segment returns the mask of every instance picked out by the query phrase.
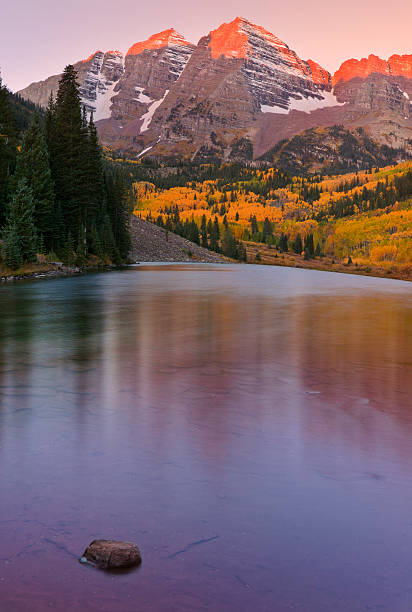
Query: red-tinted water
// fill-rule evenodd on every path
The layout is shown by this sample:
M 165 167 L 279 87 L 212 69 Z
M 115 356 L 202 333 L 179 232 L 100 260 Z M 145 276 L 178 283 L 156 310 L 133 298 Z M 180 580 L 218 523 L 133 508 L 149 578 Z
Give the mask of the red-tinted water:
M 117 273 L 9 286 L 0 289 L 0 611 L 177 612 L 211 610 L 215 612 L 286 611 L 318 612 L 405 611 L 412 610 L 412 285 L 395 281 L 280 268 L 194 265 L 190 266 L 142 266 Z M 142 550 L 143 564 L 139 570 L 117 576 L 80 565 L 76 560 L 94 537 L 136 541 Z

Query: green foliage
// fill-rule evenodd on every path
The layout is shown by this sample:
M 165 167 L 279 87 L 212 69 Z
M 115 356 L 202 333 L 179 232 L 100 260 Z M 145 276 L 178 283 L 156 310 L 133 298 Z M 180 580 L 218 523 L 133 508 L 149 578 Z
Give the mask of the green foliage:
M 52 245 L 53 233 L 52 221 L 54 210 L 54 188 L 50 170 L 49 157 L 43 128 L 39 114 L 35 113 L 23 140 L 21 151 L 18 157 L 16 174 L 14 178 L 18 181 L 24 178 L 32 191 L 34 203 L 34 220 L 38 233 L 42 235 L 46 249 Z
M 6 218 L 7 208 L 10 198 L 10 180 L 15 168 L 17 152 L 17 128 L 15 119 L 12 108 L 11 95 L 7 88 L 3 86 L 0 78 L 0 227 L 3 226 Z
M 107 167 L 104 174 L 106 201 L 106 209 L 115 247 L 117 263 L 126 260 L 131 247 L 131 242 L 129 230 L 130 207 L 123 172 L 122 170 L 116 167 Z
M 303 249 L 303 246 L 301 236 L 298 232 L 293 243 L 293 251 L 297 254 L 301 254 Z
M 65 264 L 70 267 L 74 265 L 75 261 L 75 254 L 74 249 L 75 247 L 73 238 L 71 232 L 69 232 L 64 246 L 63 253 L 62 252 L 63 257 L 62 257 Z
M 310 258 L 314 257 L 315 251 L 314 244 L 313 235 L 314 234 L 310 233 L 306 236 L 305 243 L 305 254 L 307 250 L 307 252 Z
M 279 244 L 279 249 L 283 252 L 288 252 L 288 238 L 283 232 L 280 237 Z
M 84 213 L 86 194 L 85 166 L 87 155 L 87 143 L 82 121 L 79 90 L 76 80 L 77 74 L 73 66 L 69 65 L 65 69 L 59 84 L 55 112 L 55 125 L 51 147 L 53 153 L 52 164 L 53 178 L 55 183 L 57 200 L 63 212 L 66 229 L 73 236 L 77 236 L 81 225 L 84 220 Z
M 16 223 L 11 223 L 10 221 L 7 225 L 3 233 L 3 250 L 5 258 L 6 263 L 10 268 L 15 269 L 19 268 L 23 262 L 22 251 L 21 253 L 20 241 Z
M 22 178 L 18 183 L 12 198 L 4 234 L 6 261 L 15 258 L 18 250 L 19 250 L 22 262 L 31 262 L 36 261 L 36 244 L 37 240 L 34 219 L 34 203 L 32 190 L 27 184 L 26 179 Z M 18 243 L 18 249 L 15 248 Z
M 262 241 L 264 242 L 268 242 L 268 239 L 272 237 L 273 235 L 273 228 L 272 224 L 267 217 L 266 217 L 264 221 L 262 233 Z

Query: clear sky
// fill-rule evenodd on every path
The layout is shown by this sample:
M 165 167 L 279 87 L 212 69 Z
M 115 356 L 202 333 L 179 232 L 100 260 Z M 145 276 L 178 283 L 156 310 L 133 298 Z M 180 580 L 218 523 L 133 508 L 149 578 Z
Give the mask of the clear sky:
M 288 44 L 303 59 L 312 58 L 333 73 L 345 59 L 365 57 L 373 52 L 385 59 L 393 53 L 412 53 L 412 0 L 400 0 L 393 3 L 381 0 L 297 0 L 291 1 L 251 0 L 158 0 L 154 1 L 132 0 L 16 0 L 12 2 L 1 0 L 0 21 L 0 64 L 4 82 L 14 91 L 32 82 L 60 72 L 65 65 L 87 57 L 97 49 L 126 51 L 132 44 L 164 29 L 174 27 L 193 43 L 213 29 L 237 16 L 242 16 L 274 33 Z

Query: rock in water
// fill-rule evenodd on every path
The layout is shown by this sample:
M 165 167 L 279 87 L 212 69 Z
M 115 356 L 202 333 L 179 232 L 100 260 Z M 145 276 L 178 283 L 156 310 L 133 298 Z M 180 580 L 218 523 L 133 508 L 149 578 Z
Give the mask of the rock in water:
M 142 561 L 141 555 L 139 549 L 135 544 L 128 542 L 105 540 L 94 540 L 87 548 L 79 561 L 83 563 L 88 563 L 100 569 L 128 568 L 140 565 Z

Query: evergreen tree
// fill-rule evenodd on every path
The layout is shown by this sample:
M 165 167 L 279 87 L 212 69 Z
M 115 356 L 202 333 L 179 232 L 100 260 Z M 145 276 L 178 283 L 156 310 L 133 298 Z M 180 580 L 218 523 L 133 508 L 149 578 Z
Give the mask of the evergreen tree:
M 101 260 L 105 259 L 104 258 L 104 254 L 102 248 L 100 237 L 95 225 L 93 225 L 91 231 L 91 251 Z
M 63 258 L 64 262 L 67 266 L 73 266 L 75 262 L 74 243 L 74 241 L 71 233 L 69 230 L 64 248 L 63 254 Z
M 235 238 L 229 228 L 227 227 L 224 232 L 222 243 L 222 253 L 226 256 L 231 258 L 236 259 L 238 255 L 236 242 Z
M 264 221 L 262 235 L 262 241 L 266 243 L 267 239 L 273 236 L 273 231 L 272 224 L 267 217 L 266 217 Z
M 288 251 L 288 237 L 283 233 L 282 232 L 279 243 L 279 247 L 281 251 L 286 252 Z
M 12 250 L 14 250 L 17 237 L 22 262 L 31 262 L 36 261 L 36 231 L 34 223 L 34 207 L 33 194 L 31 189 L 27 184 L 26 179 L 19 179 L 15 192 L 12 197 L 8 218 L 4 233 L 6 243 L 13 245 Z M 6 251 L 7 256 L 7 246 Z
M 299 233 L 297 233 L 296 237 L 293 243 L 293 251 L 297 254 L 301 254 L 303 250 L 303 246 L 301 237 Z
M 306 237 L 305 242 L 305 251 L 306 249 L 310 258 L 314 257 L 315 252 L 313 234 L 311 233 Z
M 4 224 L 6 219 L 7 209 L 10 198 L 10 178 L 14 171 L 15 167 L 17 151 L 17 129 L 15 119 L 10 102 L 10 95 L 8 90 L 2 83 L 0 77 L 0 229 Z
M 18 156 L 16 176 L 17 180 L 26 179 L 27 185 L 31 188 L 34 202 L 34 220 L 37 232 L 43 236 L 46 248 L 51 246 L 53 233 L 52 228 L 52 218 L 54 206 L 54 191 L 49 162 L 48 152 L 39 114 L 36 113 L 24 137 L 20 154 Z
M 207 224 L 206 216 L 205 213 L 202 217 L 201 224 L 201 246 L 205 248 L 208 248 L 208 242 L 207 233 L 208 235 Z
M 83 209 L 87 195 L 86 182 L 85 162 L 87 146 L 82 118 L 78 83 L 76 82 L 77 74 L 73 66 L 69 65 L 64 70 L 59 86 L 56 103 L 56 109 L 55 130 L 52 138 L 51 149 L 53 156 L 52 169 L 56 192 L 56 198 L 61 207 L 67 231 L 73 236 L 77 236 L 84 217 Z
M 54 156 L 54 146 L 56 139 L 55 135 L 56 131 L 56 104 L 53 95 L 52 91 L 49 98 L 48 104 L 45 115 L 45 134 L 46 142 L 49 153 L 50 159 L 52 160 Z
M 87 255 L 88 251 L 87 246 L 87 233 L 86 228 L 83 224 L 79 229 L 79 232 L 76 253 L 77 257 L 76 258 L 76 264 L 81 267 L 85 265 L 87 261 Z
M 85 180 L 85 206 L 83 210 L 82 221 L 86 227 L 90 243 L 91 237 L 91 229 L 97 221 L 103 206 L 104 194 L 104 184 L 103 165 L 101 147 L 99 142 L 96 128 L 93 119 L 93 113 L 91 113 L 89 124 L 87 125 L 85 114 L 83 120 L 83 132 L 86 143 L 86 158 L 84 162 Z
M 61 206 L 59 202 L 55 208 L 55 212 L 52 218 L 51 229 L 52 229 L 51 244 L 51 250 L 59 253 L 64 251 L 65 247 L 66 239 L 66 232 L 64 218 Z
M 251 231 L 252 237 L 257 235 L 259 230 L 258 231 L 258 226 L 256 216 L 254 216 L 256 215 L 252 216 L 250 220 L 251 224 Z
M 100 239 L 101 244 L 103 253 L 109 257 L 113 262 L 117 264 L 121 262 L 120 254 L 116 246 L 112 228 L 110 221 L 109 215 L 106 214 L 104 218 L 103 223 L 101 230 Z
M 116 168 L 111 169 L 107 168 L 104 176 L 105 180 L 106 204 L 108 220 L 111 228 L 111 233 L 114 244 L 114 251 L 111 245 L 108 252 L 103 245 L 110 243 L 108 227 L 104 230 L 106 237 L 101 242 L 103 251 L 111 256 L 110 253 L 115 254 L 118 264 L 122 260 L 126 260 L 131 248 L 131 242 L 129 230 L 129 221 L 130 213 L 125 182 L 121 170 Z
M 239 260 L 246 262 L 247 260 L 247 254 L 245 246 L 240 242 L 239 242 L 237 246 L 237 255 Z
M 218 220 L 216 215 L 214 218 L 214 231 L 216 239 L 219 240 L 220 238 L 220 230 Z
M 211 223 L 210 240 L 210 249 L 214 251 L 219 252 L 219 239 L 220 233 L 218 223 L 216 223 L 217 220 L 215 216 L 215 222 Z
M 23 263 L 23 259 L 20 246 L 20 241 L 17 229 L 16 223 L 8 223 L 3 232 L 3 249 L 6 263 L 10 268 L 15 269 L 19 268 Z

